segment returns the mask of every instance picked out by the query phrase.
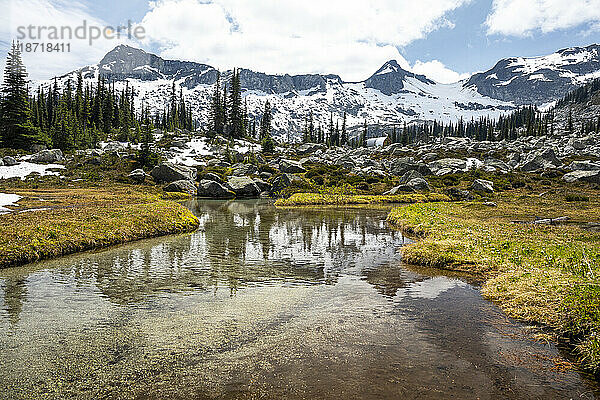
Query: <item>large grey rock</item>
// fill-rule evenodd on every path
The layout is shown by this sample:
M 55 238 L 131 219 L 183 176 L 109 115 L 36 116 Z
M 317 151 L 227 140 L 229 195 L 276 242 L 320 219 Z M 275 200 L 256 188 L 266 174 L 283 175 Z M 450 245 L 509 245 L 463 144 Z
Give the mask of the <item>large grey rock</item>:
M 415 191 L 429 191 L 430 187 L 426 180 L 422 178 L 417 177 L 412 179 L 407 182 L 408 187 Z
M 210 172 L 203 175 L 202 180 L 205 180 L 217 182 L 222 184 L 223 183 L 223 179 L 222 181 L 221 177 L 214 173 L 210 173 Z
M 5 166 L 14 166 L 18 164 L 18 163 L 14 158 L 9 156 L 6 156 L 1 159 L 1 160 Z
M 432 173 L 431 169 L 424 163 L 415 161 L 412 157 L 404 157 L 393 160 L 390 164 L 389 170 L 392 175 L 397 176 L 402 176 L 409 171 L 413 170 L 417 171 L 422 175 L 431 175 Z
M 51 150 L 43 150 L 39 152 L 34 154 L 30 157 L 30 161 L 36 163 L 53 163 L 60 162 L 64 161 L 64 157 L 62 151 L 59 149 L 53 149 Z
M 574 138 L 570 140 L 570 144 L 574 149 L 579 150 L 584 150 L 588 148 L 589 146 L 593 146 L 596 142 L 594 137 L 592 136 L 585 136 L 587 137 L 579 138 Z
M 321 144 L 310 143 L 306 143 L 301 145 L 296 149 L 296 153 L 299 155 L 310 155 L 315 153 L 316 151 L 325 149 L 325 146 Z
M 148 175 L 141 169 L 137 169 L 133 171 L 127 176 L 131 179 L 131 180 L 137 183 L 143 183 Z
M 240 164 L 234 164 L 232 167 L 232 175 L 237 176 L 244 176 L 256 174 L 258 171 L 255 165 L 251 164 L 244 164 L 238 163 Z
M 493 182 L 486 180 L 480 179 L 476 179 L 473 183 L 471 187 L 471 188 L 474 192 L 483 193 L 494 193 Z
M 438 160 L 428 163 L 427 165 L 433 172 L 434 174 L 439 175 L 438 172 L 441 170 L 451 171 L 448 173 L 456 173 L 466 171 L 467 167 L 467 162 L 464 160 L 453 158 L 446 158 Z
M 500 160 L 492 158 L 488 158 L 484 160 L 483 165 L 483 169 L 489 172 L 499 171 L 506 172 L 510 171 L 513 168 L 506 163 Z
M 593 162 L 589 160 L 585 160 L 587 161 L 574 161 L 569 165 L 568 169 L 575 171 L 595 171 L 600 170 L 600 163 L 596 162 Z
M 195 181 L 197 174 L 197 170 L 193 168 L 185 166 L 177 165 L 170 163 L 162 163 L 154 168 L 151 172 L 151 175 L 157 183 L 168 183 L 177 181 L 182 180 L 186 180 Z
M 406 183 L 399 185 L 384 193 L 384 195 L 394 195 L 403 192 L 430 191 L 430 187 L 426 180 L 422 178 L 413 178 Z
M 284 173 L 274 178 L 271 183 L 273 188 L 271 189 L 273 194 L 277 194 L 292 184 L 292 182 L 301 180 L 301 178 L 295 175 L 289 174 Z
M 201 180 L 199 184 L 198 191 L 197 193 L 199 197 L 204 197 L 222 199 L 227 199 L 235 197 L 235 193 L 230 190 L 226 187 L 220 183 L 215 181 L 209 180 Z
M 563 180 L 568 183 L 574 183 L 572 182 L 582 181 L 584 182 L 600 184 L 600 169 L 595 171 L 575 171 L 564 175 Z
M 279 168 L 281 172 L 294 174 L 295 173 L 302 173 L 306 172 L 306 169 L 302 167 L 302 166 L 299 162 L 291 160 L 283 159 L 279 161 Z
M 401 184 L 405 184 L 412 180 L 413 179 L 419 178 L 423 179 L 424 178 L 422 174 L 415 170 L 411 170 L 402 175 L 402 176 L 399 180 L 400 185 Z
M 254 198 L 258 197 L 261 191 L 251 178 L 247 177 L 241 177 L 233 176 L 228 178 L 228 185 L 237 197 L 246 198 Z
M 125 146 L 119 142 L 108 142 L 103 148 L 103 149 L 106 153 L 110 153 L 119 152 L 126 150 Z
M 520 166 L 520 169 L 525 172 L 536 172 L 541 171 L 547 169 L 552 169 L 559 168 L 562 164 L 558 159 L 553 149 L 549 148 L 541 151 L 533 151 L 528 154 L 524 161 Z
M 254 182 L 258 187 L 261 192 L 261 193 L 266 192 L 271 192 L 272 186 L 272 185 L 267 182 L 266 182 L 261 179 L 253 179 Z
M 193 181 L 187 180 L 180 180 L 169 183 L 163 190 L 167 192 L 175 192 L 186 193 L 196 197 L 198 191 Z

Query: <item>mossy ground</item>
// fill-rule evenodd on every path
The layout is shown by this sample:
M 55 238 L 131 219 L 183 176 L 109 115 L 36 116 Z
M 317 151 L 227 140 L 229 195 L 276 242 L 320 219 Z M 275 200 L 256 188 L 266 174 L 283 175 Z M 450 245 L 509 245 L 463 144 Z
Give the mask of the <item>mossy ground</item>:
M 584 229 L 588 223 L 600 223 L 600 191 L 591 187 L 569 187 L 563 186 L 544 192 L 523 189 L 506 191 L 495 196 L 496 207 L 491 207 L 480 202 L 414 204 L 396 208 L 389 214 L 388 222 L 420 238 L 416 243 L 403 248 L 403 256 L 407 263 L 467 272 L 479 275 L 484 281 L 482 293 L 495 302 L 510 316 L 548 326 L 575 345 L 582 365 L 598 374 L 600 366 L 600 230 Z M 568 224 L 553 226 L 514 222 L 532 221 L 537 217 L 556 217 L 569 216 Z M 575 190 L 584 201 L 570 201 Z
M 17 194 L 23 197 L 11 213 L 0 216 L 0 268 L 17 265 L 86 250 L 99 248 L 145 238 L 194 230 L 198 225 L 198 220 L 188 209 L 172 200 L 180 200 L 180 194 L 164 197 L 157 189 L 114 184 L 101 187 L 78 187 L 73 184 L 60 187 L 49 185 L 41 185 L 45 188 L 17 187 L 0 187 L 0 192 Z
M 351 195 L 324 193 L 297 193 L 286 199 L 278 199 L 275 203 L 276 206 L 285 207 L 319 205 L 356 205 L 379 204 L 408 203 L 417 203 L 443 201 L 449 201 L 448 197 L 442 194 L 436 193 L 412 193 L 397 195 Z

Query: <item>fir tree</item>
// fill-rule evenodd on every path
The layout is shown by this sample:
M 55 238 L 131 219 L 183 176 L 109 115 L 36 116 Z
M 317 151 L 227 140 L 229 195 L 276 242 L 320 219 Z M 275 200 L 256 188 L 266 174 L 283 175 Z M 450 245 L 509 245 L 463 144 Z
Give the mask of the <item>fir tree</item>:
M 346 112 L 344 112 L 342 126 L 340 141 L 340 145 L 344 146 L 348 143 L 347 124 L 347 117 Z
M 26 78 L 27 74 L 25 67 L 22 61 L 19 49 L 17 44 L 13 43 L 11 49 L 8 54 L 4 74 L 4 80 L 2 88 L 2 97 L 0 101 L 0 139 L 2 147 L 19 148 L 27 148 L 32 144 L 44 141 L 38 128 L 34 127 L 32 123 L 32 115 L 28 98 L 28 91 Z

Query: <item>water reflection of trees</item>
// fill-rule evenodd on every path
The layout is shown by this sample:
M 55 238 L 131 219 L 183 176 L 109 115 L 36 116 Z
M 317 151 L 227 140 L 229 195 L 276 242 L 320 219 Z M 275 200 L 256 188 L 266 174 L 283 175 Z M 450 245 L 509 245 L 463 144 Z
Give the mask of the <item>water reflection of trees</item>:
M 399 234 L 388 230 L 383 223 L 384 212 L 355 209 L 322 209 L 280 210 L 263 201 L 200 201 L 187 204 L 202 222 L 196 233 L 140 242 L 100 252 L 69 257 L 41 264 L 40 268 L 49 269 L 51 273 L 71 277 L 77 285 L 91 284 L 114 303 L 123 304 L 140 301 L 151 295 L 163 292 L 212 291 L 225 288 L 234 293 L 241 288 L 285 282 L 304 285 L 335 283 L 341 274 L 360 275 L 393 259 L 401 238 Z M 13 318 L 17 318 L 26 294 L 26 285 L 22 284 L 35 269 L 26 268 L 19 280 L 4 278 L 5 307 Z M 392 277 L 386 280 L 367 278 L 377 287 L 390 286 L 384 293 L 391 293 L 401 285 L 400 280 Z

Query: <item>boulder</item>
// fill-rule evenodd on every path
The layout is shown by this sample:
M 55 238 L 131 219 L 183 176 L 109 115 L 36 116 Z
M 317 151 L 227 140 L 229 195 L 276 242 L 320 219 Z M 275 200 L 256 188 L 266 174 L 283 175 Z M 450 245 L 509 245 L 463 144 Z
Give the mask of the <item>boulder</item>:
M 123 151 L 126 149 L 124 145 L 119 142 L 109 142 L 104 145 L 103 150 L 108 153 L 111 153 Z
M 537 172 L 546 169 L 550 169 L 559 168 L 562 164 L 558 159 L 553 149 L 549 148 L 542 151 L 533 151 L 529 153 L 522 164 L 520 164 L 520 169 L 525 172 Z
M 584 160 L 586 161 L 574 161 L 569 165 L 568 169 L 572 170 L 573 171 L 595 171 L 600 170 L 600 163 L 596 162 L 593 162 L 589 160 Z
M 143 183 L 148 175 L 141 169 L 137 169 L 133 171 L 127 176 L 131 179 L 131 180 L 137 183 Z
M 14 158 L 9 156 L 6 156 L 1 159 L 1 160 L 5 166 L 14 166 L 18 164 L 18 163 Z
M 402 176 L 409 171 L 413 170 L 418 171 L 422 175 L 431 175 L 432 173 L 431 169 L 425 164 L 420 162 L 416 162 L 412 157 L 404 157 L 393 160 L 389 167 L 390 173 L 396 176 Z
M 295 180 L 301 180 L 301 178 L 297 176 L 290 174 L 285 174 L 285 173 L 280 175 L 273 179 L 271 183 L 272 185 L 272 193 L 276 194 L 291 185 Z
M 261 192 L 271 192 L 272 186 L 271 184 L 260 179 L 253 179 L 254 182 L 258 187 Z
M 193 181 L 187 180 L 179 180 L 170 183 L 162 189 L 166 192 L 173 192 L 186 193 L 196 197 L 198 191 Z
M 324 150 L 325 146 L 321 144 L 310 143 L 306 143 L 301 145 L 296 149 L 296 153 L 300 155 L 312 154 L 319 150 Z
M 232 167 L 232 175 L 237 176 L 246 176 L 256 174 L 258 171 L 255 165 L 251 164 L 245 164 L 237 163 L 239 164 L 234 164 Z
M 423 179 L 424 178 L 422 174 L 415 170 L 411 170 L 402 175 L 402 176 L 399 181 L 400 184 L 405 184 L 412 180 L 413 179 L 419 178 Z
M 587 137 L 579 138 L 574 138 L 570 140 L 570 144 L 574 149 L 579 150 L 584 150 L 588 148 L 589 146 L 593 146 L 596 142 L 596 141 L 593 136 L 585 136 Z
M 223 183 L 223 179 L 222 181 L 221 177 L 214 173 L 209 172 L 203 175 L 202 180 L 205 180 L 217 182 L 222 184 Z
M 235 193 L 230 190 L 226 187 L 220 183 L 215 181 L 209 180 L 201 180 L 198 189 L 197 194 L 199 197 L 203 197 L 219 199 L 229 199 L 235 197 Z
M 186 180 L 195 181 L 197 174 L 197 170 L 193 168 L 185 166 L 177 165 L 170 163 L 162 163 L 154 168 L 151 172 L 151 175 L 157 183 L 168 183 L 177 181 L 182 180 Z
M 408 187 L 412 189 L 414 191 L 430 191 L 430 187 L 426 180 L 422 178 L 417 177 L 412 179 L 407 182 Z
M 30 157 L 30 161 L 34 163 L 53 163 L 60 162 L 64 161 L 64 157 L 62 151 L 59 149 L 53 149 L 51 150 L 43 150 L 39 152 L 34 154 Z
M 471 187 L 472 190 L 479 193 L 494 193 L 493 182 L 486 180 L 480 179 L 476 179 L 473 183 Z
M 506 163 L 500 160 L 492 158 L 488 158 L 484 160 L 483 165 L 484 170 L 488 171 L 489 172 L 499 171 L 506 172 L 510 171 L 512 168 Z
M 584 182 L 600 184 L 600 169 L 595 171 L 576 171 L 568 173 L 563 176 L 563 180 L 568 183 L 574 183 L 572 182 L 582 181 Z
M 466 161 L 464 160 L 453 158 L 446 158 L 434 161 L 427 164 L 427 165 L 436 175 L 440 175 L 437 172 L 440 170 L 450 170 L 450 173 L 454 173 L 466 171 L 468 165 Z
M 404 184 L 399 185 L 384 193 L 384 195 L 394 195 L 403 192 L 429 191 L 430 187 L 426 180 L 422 178 L 414 178 Z
M 269 172 L 263 171 L 264 172 L 260 172 L 259 177 L 264 180 L 269 180 L 272 176 L 273 175 Z
M 233 176 L 228 178 L 228 185 L 237 197 L 244 198 L 254 198 L 258 197 L 261 191 L 251 178 L 247 177 L 241 177 Z
M 469 191 L 460 189 L 456 187 L 450 187 L 444 191 L 448 196 L 454 200 L 460 201 L 464 201 L 466 200 L 468 201 L 473 200 L 473 197 Z
M 297 161 L 282 159 L 279 163 L 279 168 L 281 172 L 286 173 L 302 173 L 306 172 L 306 169 L 302 167 L 302 165 Z

